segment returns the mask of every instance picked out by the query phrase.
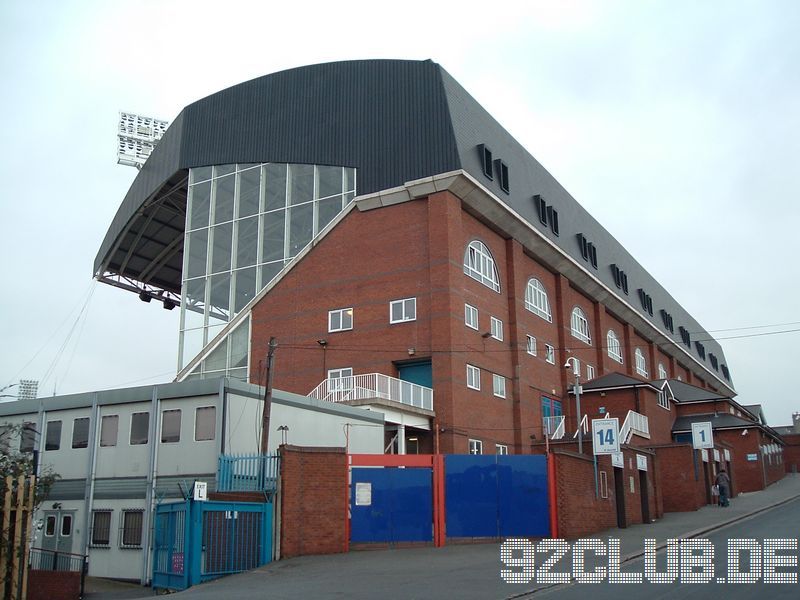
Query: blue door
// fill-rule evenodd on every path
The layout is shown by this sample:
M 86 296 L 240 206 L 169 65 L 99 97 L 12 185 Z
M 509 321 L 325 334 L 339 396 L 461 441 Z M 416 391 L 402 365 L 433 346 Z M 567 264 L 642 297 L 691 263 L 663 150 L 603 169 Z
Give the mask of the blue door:
M 547 537 L 549 533 L 549 506 L 546 457 L 535 455 L 446 455 L 445 460 L 445 472 L 446 533 L 448 537 Z
M 398 379 L 420 385 L 425 387 L 432 388 L 432 365 L 430 361 L 402 365 L 398 366 Z
M 420 541 L 427 542 L 433 541 L 433 513 L 432 468 L 410 468 L 382 467 L 378 468 L 353 468 L 351 483 L 351 543 L 379 542 L 387 543 Z

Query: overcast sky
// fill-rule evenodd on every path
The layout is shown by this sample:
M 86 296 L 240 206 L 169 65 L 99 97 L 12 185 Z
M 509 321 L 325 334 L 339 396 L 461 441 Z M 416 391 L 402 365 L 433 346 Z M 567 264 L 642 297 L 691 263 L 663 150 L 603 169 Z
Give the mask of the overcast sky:
M 4 0 L 0 5 L 0 72 L 3 127 L 0 149 L 0 337 L 0 388 L 25 377 L 42 381 L 40 396 L 167 381 L 176 375 L 178 312 L 141 302 L 136 295 L 92 281 L 93 261 L 102 239 L 137 171 L 116 164 L 116 125 L 120 109 L 171 120 L 190 102 L 245 80 L 304 64 L 359 58 L 433 59 L 445 68 L 546 167 L 723 346 L 741 404 L 762 403 L 770 425 L 788 424 L 800 404 L 789 383 L 796 377 L 800 322 L 798 308 L 800 105 L 800 3 L 789 0 L 725 1 L 523 2 L 182 2 L 178 1 L 118 2 Z

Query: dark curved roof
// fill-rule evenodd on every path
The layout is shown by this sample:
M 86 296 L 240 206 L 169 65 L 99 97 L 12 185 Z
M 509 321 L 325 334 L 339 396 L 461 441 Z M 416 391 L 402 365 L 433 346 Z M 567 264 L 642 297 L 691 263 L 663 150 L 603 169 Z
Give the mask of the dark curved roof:
M 228 88 L 187 106 L 172 123 L 134 181 L 111 224 L 95 260 L 95 277 L 112 276 L 180 294 L 187 179 L 188 168 L 218 164 L 272 162 L 348 166 L 357 168 L 359 196 L 383 190 L 422 178 L 462 168 L 610 288 L 617 290 L 610 265 L 617 265 L 628 277 L 629 295 L 617 292 L 648 321 L 687 352 L 732 391 L 732 385 L 706 357 L 713 353 L 725 371 L 723 349 L 567 191 L 439 65 L 431 61 L 367 60 L 312 65 L 271 74 Z M 483 173 L 478 145 L 485 144 L 509 167 L 510 192 L 501 191 L 497 177 L 490 181 Z M 533 196 L 540 195 L 559 213 L 560 236 L 540 223 Z M 580 233 L 596 246 L 598 262 L 596 271 L 584 260 L 577 237 Z M 680 343 L 679 325 L 692 333 L 692 338 L 703 343 L 707 356 Z M 652 298 L 652 315 L 642 308 L 637 293 L 640 287 Z M 673 318 L 674 332 L 668 331 L 659 312 L 662 308 Z

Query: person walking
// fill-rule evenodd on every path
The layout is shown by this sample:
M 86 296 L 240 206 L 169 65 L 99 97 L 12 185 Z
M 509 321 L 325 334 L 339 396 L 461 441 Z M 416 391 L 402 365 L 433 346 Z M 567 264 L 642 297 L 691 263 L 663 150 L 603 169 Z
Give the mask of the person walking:
M 725 469 L 721 469 L 717 475 L 715 481 L 719 491 L 719 507 L 725 507 L 729 506 L 730 488 L 730 479 Z

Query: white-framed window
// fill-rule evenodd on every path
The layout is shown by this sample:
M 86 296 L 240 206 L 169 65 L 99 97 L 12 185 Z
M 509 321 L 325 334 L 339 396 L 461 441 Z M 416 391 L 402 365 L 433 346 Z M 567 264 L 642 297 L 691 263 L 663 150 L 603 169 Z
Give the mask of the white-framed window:
M 48 515 L 46 518 L 44 533 L 45 537 L 51 537 L 55 536 L 56 526 L 57 522 L 56 515 Z
M 670 405 L 668 395 L 667 396 L 666 388 L 662 388 L 658 393 L 657 400 L 658 398 L 658 405 L 665 409 L 670 410 Z M 731 406 L 731 413 L 733 410 Z
M 551 364 L 555 364 L 555 356 L 554 347 L 549 344 L 545 344 L 545 358 L 547 362 Z
M 591 344 L 591 338 L 589 324 L 588 320 L 580 307 L 575 307 L 572 312 L 571 317 L 571 330 L 572 336 L 582 341 Z
M 180 442 L 181 424 L 181 409 L 171 409 L 162 411 L 161 440 L 162 443 L 175 443 Z
M 658 363 L 658 378 L 661 379 L 666 379 L 668 378 L 668 374 L 666 369 L 662 363 Z
M 390 304 L 390 323 L 393 324 L 416 320 L 416 297 L 391 301 Z
M 590 380 L 594 379 L 595 375 L 595 370 L 594 366 L 586 364 L 586 374 L 587 380 Z
M 492 315 L 490 323 L 490 328 L 491 336 L 495 339 L 502 341 L 503 339 L 503 322 L 499 319 L 493 316 Z
M 349 330 L 353 330 L 353 307 L 348 307 L 350 308 L 337 309 L 329 311 L 328 316 L 328 329 L 329 333 Z
M 547 294 L 543 284 L 537 278 L 531 278 L 527 283 L 525 295 L 525 308 L 549 322 L 552 322 L 552 314 Z
M 468 246 L 465 252 L 464 261 L 464 273 L 497 292 L 500 292 L 500 287 L 499 278 L 495 262 L 488 248 L 481 242 L 477 240 L 473 240 Z
M 646 378 L 648 375 L 645 356 L 640 348 L 636 348 L 635 353 L 635 367 L 636 373 Z
M 480 370 L 479 368 L 469 364 L 466 365 L 467 385 L 468 388 L 476 390 L 480 390 Z
M 499 455 L 508 455 L 508 446 L 504 444 L 496 444 L 496 454 Z
M 473 439 L 469 439 L 469 454 L 474 455 L 479 455 L 483 454 L 482 449 L 482 441 Z
M 108 547 L 110 544 L 111 521 L 112 511 L 107 509 L 93 510 L 92 527 L 90 541 L 91 545 L 97 547 Z
M 332 369 L 328 371 L 328 391 L 336 393 L 348 392 L 353 389 L 353 369 L 349 367 L 344 368 Z
M 506 398 L 506 381 L 505 377 L 497 374 L 493 374 L 493 394 L 498 397 L 502 398 Z
M 535 356 L 537 355 L 537 351 L 536 338 L 530 335 L 526 335 L 526 350 L 528 354 Z
M 123 510 L 120 522 L 120 533 L 119 538 L 121 548 L 140 548 L 142 543 L 143 509 L 134 509 L 132 510 Z
M 613 330 L 609 330 L 607 334 L 607 352 L 609 357 L 621 364 L 623 363 L 623 359 L 621 351 L 621 345 L 618 336 Z
M 194 437 L 195 441 L 210 441 L 215 439 L 216 419 L 216 406 L 206 406 L 195 408 L 195 432 Z
M 479 330 L 478 309 L 471 305 L 465 303 L 465 322 L 466 326 L 476 330 Z

